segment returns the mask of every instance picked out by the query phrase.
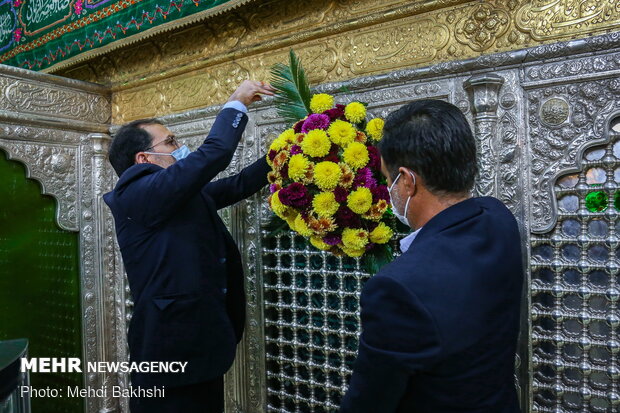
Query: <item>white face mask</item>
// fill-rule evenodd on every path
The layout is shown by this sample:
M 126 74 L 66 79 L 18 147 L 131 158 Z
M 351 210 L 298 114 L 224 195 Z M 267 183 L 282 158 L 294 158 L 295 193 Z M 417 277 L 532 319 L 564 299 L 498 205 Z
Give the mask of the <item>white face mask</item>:
M 148 152 L 144 152 L 145 154 L 164 155 L 171 156 L 177 161 L 178 161 L 185 158 L 186 157 L 191 153 L 189 149 L 185 144 L 174 151 L 170 153 Z
M 407 216 L 408 207 L 411 196 L 408 197 L 406 202 L 403 213 L 399 213 L 396 207 L 393 202 L 394 197 L 391 194 L 392 190 L 397 182 L 401 175 L 399 174 L 392 184 L 388 190 L 390 197 L 390 203 L 392 210 L 395 215 L 399 220 L 401 222 L 405 225 L 411 228 Z M 408 171 L 413 179 L 413 184 L 415 187 L 416 181 L 415 175 L 410 171 Z

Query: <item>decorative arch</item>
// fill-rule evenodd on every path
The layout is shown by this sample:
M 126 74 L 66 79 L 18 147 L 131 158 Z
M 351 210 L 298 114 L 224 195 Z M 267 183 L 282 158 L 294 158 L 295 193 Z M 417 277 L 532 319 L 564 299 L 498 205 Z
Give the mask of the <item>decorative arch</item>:
M 57 209 L 56 202 L 52 197 L 41 194 L 41 182 L 27 178 L 27 165 L 8 159 L 5 151 L 0 150 L 0 197 L 2 204 L 0 211 L 0 339 L 28 338 L 29 342 L 29 355 L 33 357 L 82 357 L 82 325 L 80 283 L 79 242 L 78 234 L 58 227 L 55 217 Z M 58 388 L 68 386 L 82 386 L 82 374 L 32 374 L 31 378 L 33 386 L 40 388 Z M 34 398 L 32 402 L 34 409 L 52 412 L 73 411 L 79 410 L 82 403 L 78 399 L 62 398 L 46 400 Z

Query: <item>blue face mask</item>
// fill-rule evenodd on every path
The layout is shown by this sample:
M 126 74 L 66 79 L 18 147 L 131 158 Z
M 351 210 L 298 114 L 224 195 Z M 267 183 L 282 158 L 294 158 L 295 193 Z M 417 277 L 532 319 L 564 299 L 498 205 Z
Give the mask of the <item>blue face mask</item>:
M 145 154 L 164 155 L 171 156 L 177 161 L 178 161 L 185 158 L 190 154 L 190 150 L 189 149 L 186 145 L 183 145 L 171 153 L 148 152 L 144 152 Z

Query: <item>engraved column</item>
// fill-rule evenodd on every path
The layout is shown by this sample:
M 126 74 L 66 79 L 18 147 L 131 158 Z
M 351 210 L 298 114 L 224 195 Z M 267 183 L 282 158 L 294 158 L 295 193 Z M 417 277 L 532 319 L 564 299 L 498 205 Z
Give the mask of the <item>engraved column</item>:
M 225 377 L 225 389 L 226 413 L 259 413 L 267 410 L 265 375 L 264 340 L 262 309 L 263 298 L 262 291 L 262 270 L 260 262 L 260 239 L 261 235 L 259 217 L 264 195 L 260 193 L 228 209 L 228 224 L 241 252 L 244 265 L 246 300 L 246 323 L 243 339 L 238 347 L 235 363 Z M 260 112 L 253 112 L 246 127 L 243 141 L 238 150 L 239 157 L 236 165 L 238 172 L 256 160 L 262 152 L 258 126 L 256 122 Z
M 474 120 L 474 133 L 476 138 L 479 173 L 475 186 L 475 196 L 497 196 L 497 176 L 495 140 L 498 122 L 497 112 L 499 91 L 505 80 L 501 76 L 490 74 L 475 75 L 465 81 L 463 87 L 468 93 Z
M 83 297 L 82 308 L 84 319 L 83 323 L 84 333 L 84 362 L 117 361 L 116 309 L 118 298 L 118 290 L 123 286 L 117 279 L 113 257 L 113 240 L 109 233 L 110 222 L 109 211 L 103 202 L 102 195 L 111 189 L 112 185 L 110 170 L 106 160 L 110 139 L 107 134 L 92 133 L 83 138 L 81 148 L 80 183 L 80 195 L 81 207 L 80 224 L 81 244 L 80 248 Z M 84 369 L 86 385 L 96 389 L 107 389 L 105 398 L 90 398 L 86 400 L 87 412 L 107 413 L 120 411 L 119 398 L 112 398 L 112 386 L 119 383 L 117 375 L 113 373 L 93 373 Z

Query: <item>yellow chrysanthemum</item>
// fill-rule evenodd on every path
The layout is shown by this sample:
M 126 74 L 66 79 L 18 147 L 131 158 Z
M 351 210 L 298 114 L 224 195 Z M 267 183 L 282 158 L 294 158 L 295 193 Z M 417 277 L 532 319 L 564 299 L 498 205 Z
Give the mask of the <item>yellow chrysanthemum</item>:
M 371 242 L 379 244 L 384 244 L 388 242 L 392 238 L 393 234 L 392 229 L 382 222 L 373 230 L 369 234 L 369 238 Z
M 366 134 L 360 131 L 357 131 L 356 134 L 355 142 L 366 143 L 367 141 L 367 139 Z
M 286 216 L 283 218 L 287 223 L 289 227 L 292 231 L 296 231 L 296 221 L 297 217 L 301 214 L 297 214 L 293 215 L 291 213 L 291 216 Z
M 278 153 L 273 160 L 272 164 L 275 169 L 279 170 L 284 166 L 288 159 L 289 153 L 288 151 L 283 150 Z
M 343 157 L 344 161 L 354 169 L 358 169 L 362 168 L 368 164 L 369 160 L 369 154 L 366 145 L 358 142 L 353 142 L 347 146 L 343 153 Z
M 341 168 L 342 173 L 339 185 L 345 188 L 349 188 L 352 184 L 354 180 L 355 176 L 353 172 L 349 166 L 346 163 L 342 162 L 338 164 Z
M 369 235 L 367 231 L 362 229 L 356 228 L 345 228 L 342 233 L 342 241 L 344 248 L 351 249 L 360 249 L 365 247 L 368 243 L 368 237 Z
M 331 147 L 331 143 L 325 131 L 319 129 L 315 129 L 308 132 L 301 144 L 301 146 L 303 153 L 309 156 L 314 157 L 322 157 L 327 155 Z
M 343 246 L 341 249 L 347 256 L 355 258 L 360 257 L 366 252 L 365 248 L 355 249 L 353 249 L 347 248 Z
M 363 121 L 366 117 L 366 109 L 364 105 L 358 102 L 350 102 L 345 108 L 345 115 L 346 119 L 353 123 L 359 123 Z
M 315 247 L 318 249 L 323 250 L 328 250 L 332 247 L 321 240 L 321 237 L 315 236 L 311 236 L 310 239 L 310 243 Z
M 291 157 L 288 166 L 288 177 L 294 181 L 301 181 L 304 177 L 309 167 L 310 162 L 304 155 L 300 154 L 296 154 Z
M 364 218 L 369 220 L 378 221 L 382 218 L 384 214 L 387 210 L 389 205 L 386 200 L 380 199 L 376 204 L 372 205 L 370 209 L 365 213 L 363 215 Z
M 356 136 L 356 129 L 348 122 L 340 120 L 336 120 L 328 127 L 328 134 L 332 142 L 343 147 L 345 147 L 354 141 Z
M 279 135 L 278 139 L 280 139 L 287 143 L 293 143 L 295 140 L 296 135 L 294 129 L 291 128 L 286 130 Z
M 381 140 L 383 136 L 384 120 L 380 118 L 376 118 L 369 121 L 366 127 L 366 131 L 371 138 L 376 141 Z
M 271 184 L 277 184 L 277 183 L 281 184 L 281 176 L 272 171 L 269 171 L 267 175 L 268 183 Z
M 298 214 L 294 222 L 294 229 L 301 235 L 305 237 L 309 237 L 315 233 L 308 227 L 308 226 L 301 214 Z
M 275 191 L 271 196 L 269 200 L 271 208 L 275 214 L 281 218 L 285 216 L 288 209 L 288 207 L 281 202 L 279 198 L 279 191 Z
M 287 141 L 281 137 L 277 137 L 271 144 L 269 148 L 270 151 L 273 150 L 277 152 L 287 147 Z
M 357 214 L 362 214 L 369 210 L 372 204 L 372 194 L 369 188 L 361 187 L 354 191 L 349 194 L 347 200 L 347 204 L 350 209 Z
M 324 161 L 319 163 L 315 165 L 314 170 L 314 180 L 316 184 L 320 189 L 325 190 L 331 190 L 336 187 L 340 179 L 342 173 L 340 167 L 336 163 L 328 161 Z M 290 166 L 289 168 L 289 177 L 290 175 Z
M 321 217 L 328 217 L 334 215 L 338 209 L 340 205 L 336 201 L 335 196 L 333 192 L 322 192 L 316 195 L 315 195 L 312 202 L 313 208 L 317 215 Z
M 315 217 L 311 214 L 308 219 L 308 226 L 314 231 L 315 235 L 322 236 L 326 234 L 335 230 L 337 226 L 336 226 L 334 218 L 330 216 L 326 217 Z
M 316 94 L 312 96 L 310 103 L 310 108 L 313 113 L 321 113 L 332 108 L 334 105 L 334 99 L 331 95 L 325 94 Z

